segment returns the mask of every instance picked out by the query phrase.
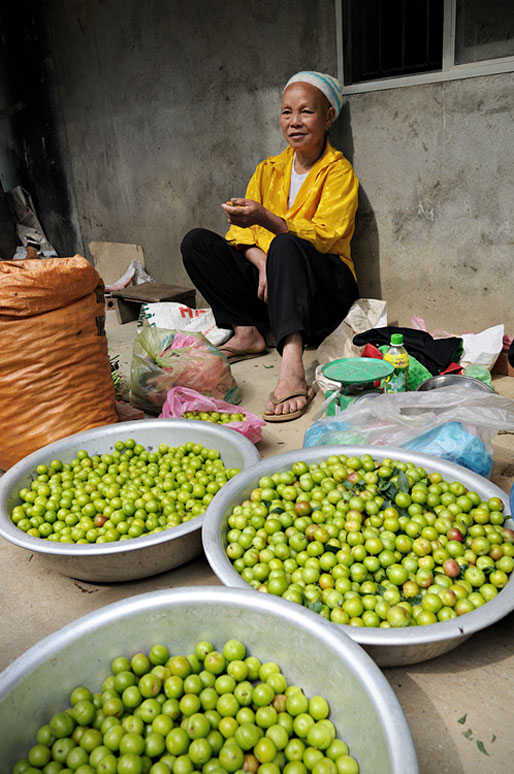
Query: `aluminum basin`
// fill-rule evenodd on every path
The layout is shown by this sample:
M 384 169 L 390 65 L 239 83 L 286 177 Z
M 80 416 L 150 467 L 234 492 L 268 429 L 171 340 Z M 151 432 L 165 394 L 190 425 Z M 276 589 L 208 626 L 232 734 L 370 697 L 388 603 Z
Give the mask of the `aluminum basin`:
M 2 753 L 2 771 L 10 771 L 17 758 L 25 755 L 32 744 L 38 727 L 48 721 L 53 713 L 65 708 L 71 690 L 78 684 L 99 692 L 111 661 L 117 654 L 130 656 L 139 651 L 148 652 L 153 644 L 166 644 L 172 654 L 191 653 L 197 641 L 208 640 L 220 648 L 230 638 L 242 639 L 250 653 L 265 661 L 277 661 L 289 681 L 302 687 L 308 697 L 320 693 L 328 700 L 338 733 L 349 745 L 350 751 L 359 761 L 361 774 L 417 774 L 418 766 L 409 727 L 395 694 L 382 673 L 362 649 L 348 637 L 338 632 L 315 614 L 281 600 L 238 589 L 219 587 L 197 587 L 193 589 L 163 590 L 135 596 L 100 609 L 79 619 L 46 638 L 15 661 L 0 676 L 0 749 Z
M 430 455 L 393 447 L 341 445 L 307 448 L 284 453 L 264 460 L 231 480 L 210 505 L 205 515 L 202 537 L 206 556 L 212 569 L 225 585 L 247 588 L 258 594 L 235 570 L 225 553 L 228 516 L 234 507 L 249 496 L 261 477 L 289 469 L 295 461 L 302 460 L 309 464 L 320 462 L 332 455 L 345 454 L 349 456 L 369 454 L 378 459 L 391 458 L 406 462 L 411 461 L 428 472 L 439 471 L 446 480 L 459 480 L 469 489 L 476 491 L 482 498 L 499 497 L 505 504 L 505 513 L 510 514 L 508 495 L 488 480 L 465 468 Z M 379 666 L 395 666 L 421 662 L 450 651 L 477 632 L 498 621 L 514 609 L 514 577 L 505 588 L 492 600 L 473 611 L 457 618 L 435 624 L 394 629 L 357 627 L 341 624 L 329 623 L 337 631 L 346 633 L 365 648 Z
M 119 542 L 99 544 L 62 544 L 27 535 L 10 521 L 11 509 L 21 502 L 17 493 L 32 482 L 37 465 L 57 458 L 64 462 L 70 462 L 81 448 L 91 454 L 112 452 L 116 441 L 132 438 L 147 448 L 156 448 L 161 442 L 175 447 L 190 440 L 219 451 L 226 467 L 236 467 L 242 470 L 258 462 L 261 457 L 255 446 L 241 434 L 223 426 L 198 420 L 174 419 L 150 419 L 125 422 L 96 428 L 73 435 L 43 447 L 17 463 L 0 478 L 0 536 L 13 543 L 37 555 L 55 570 L 70 577 L 96 582 L 118 582 L 146 577 L 177 567 L 201 553 L 201 531 L 203 515 L 165 531 Z
M 428 378 L 417 387 L 416 391 L 428 391 L 445 387 L 464 388 L 471 390 L 477 390 L 490 393 L 494 393 L 494 389 L 489 385 L 482 381 L 476 378 L 457 374 L 442 374 Z

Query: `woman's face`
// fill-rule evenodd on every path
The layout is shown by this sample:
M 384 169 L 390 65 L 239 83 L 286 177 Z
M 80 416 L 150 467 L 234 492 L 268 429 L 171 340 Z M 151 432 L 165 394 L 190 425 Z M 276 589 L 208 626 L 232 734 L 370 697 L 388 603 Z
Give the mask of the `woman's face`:
M 325 137 L 334 120 L 335 112 L 322 92 L 312 85 L 301 82 L 296 82 L 287 87 L 283 94 L 280 118 L 281 129 L 288 144 L 300 155 L 309 155 L 317 151 L 321 154 L 325 141 Z

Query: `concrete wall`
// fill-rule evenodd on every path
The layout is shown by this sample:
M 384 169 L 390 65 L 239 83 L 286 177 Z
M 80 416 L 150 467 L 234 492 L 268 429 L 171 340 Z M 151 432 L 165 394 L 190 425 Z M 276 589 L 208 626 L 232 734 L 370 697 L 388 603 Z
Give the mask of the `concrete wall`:
M 513 274 L 514 242 L 514 126 L 512 114 L 513 73 L 350 96 L 346 108 L 343 138 L 362 185 L 358 227 L 353 245 L 362 294 L 387 298 L 390 319 L 409 326 L 413 313 L 424 318 L 430 330 L 442 328 L 453 332 L 476 331 L 504 321 L 507 333 L 514 334 Z
M 245 186 L 256 164 L 266 155 L 278 152 L 285 146 L 278 125 L 281 86 L 297 69 L 334 69 L 336 56 L 332 0 L 262 0 L 242 5 L 219 0 L 196 0 L 187 4 L 177 0 L 65 0 L 48 0 L 47 5 L 71 160 L 80 224 L 85 246 L 92 240 L 138 243 L 144 248 L 147 269 L 160 282 L 186 282 L 179 251 L 180 239 L 192 226 L 204 226 L 224 233 L 227 224 L 220 203 L 232 195 L 244 195 Z
M 241 5 L 218 0 L 144 0 L 45 0 L 44 6 L 71 167 L 69 176 L 77 205 L 73 215 L 86 250 L 91 240 L 137 243 L 143 246 L 148 269 L 157 281 L 187 283 L 178 248 L 183 234 L 197 224 L 223 232 L 227 226 L 220 204 L 226 197 L 241 194 L 258 160 L 285 147 L 277 122 L 281 87 L 290 74 L 303 67 L 336 72 L 334 0 L 267 0 Z M 361 182 L 360 205 L 353 247 L 362 295 L 387 298 L 390 320 L 408 325 L 413 313 L 424 317 L 430 330 L 441 327 L 456 333 L 505 322 L 507 332 L 514 333 L 514 316 L 511 290 L 513 242 L 514 165 L 512 107 L 513 77 L 512 73 L 350 96 L 333 131 L 333 142 L 351 159 Z

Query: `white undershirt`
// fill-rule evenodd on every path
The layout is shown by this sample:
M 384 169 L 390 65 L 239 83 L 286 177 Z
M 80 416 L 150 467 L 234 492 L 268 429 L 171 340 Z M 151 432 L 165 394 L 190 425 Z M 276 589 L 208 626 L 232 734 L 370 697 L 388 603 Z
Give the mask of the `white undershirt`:
M 296 196 L 306 177 L 308 172 L 301 174 L 296 173 L 294 166 L 295 162 L 295 158 L 294 156 L 291 172 L 291 177 L 289 193 L 288 200 L 288 208 L 290 208 L 294 202 Z

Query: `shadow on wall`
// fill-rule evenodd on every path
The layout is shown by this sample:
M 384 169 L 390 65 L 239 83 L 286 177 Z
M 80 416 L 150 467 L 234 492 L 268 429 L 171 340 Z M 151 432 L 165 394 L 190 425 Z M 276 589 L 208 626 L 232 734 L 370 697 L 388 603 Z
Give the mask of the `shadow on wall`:
M 376 218 L 370 202 L 365 190 L 361 185 L 359 189 L 359 205 L 357 210 L 355 231 L 352 241 L 352 254 L 357 274 L 360 297 L 382 298 L 379 252 L 379 238 Z M 334 146 L 342 151 L 347 159 L 353 164 L 354 149 L 350 105 L 345 101 L 339 118 L 331 132 L 331 141 Z M 358 167 L 355 171 L 359 178 Z
M 64 128 L 56 68 L 51 49 L 51 40 L 47 24 L 45 3 L 3 3 L 0 7 L 0 25 L 3 47 L 0 57 L 0 75 L 9 104 L 16 108 L 8 117 L 8 136 L 12 138 L 12 165 L 17 175 L 17 183 L 29 191 L 45 233 L 60 255 L 71 255 L 84 249 L 77 218 L 75 200 L 71 180 L 67 139 Z

